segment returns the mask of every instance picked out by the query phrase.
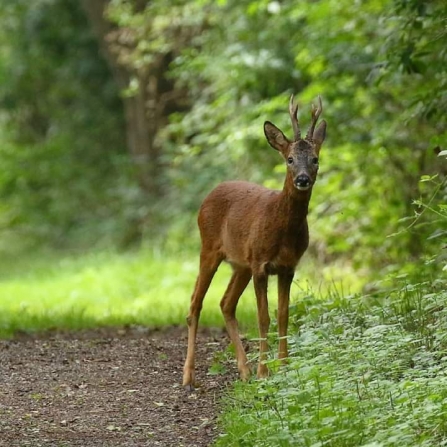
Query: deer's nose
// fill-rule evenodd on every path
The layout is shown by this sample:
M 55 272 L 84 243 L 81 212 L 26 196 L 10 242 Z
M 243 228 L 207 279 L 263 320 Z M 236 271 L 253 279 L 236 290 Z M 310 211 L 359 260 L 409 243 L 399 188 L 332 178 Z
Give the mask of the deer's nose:
M 297 189 L 302 190 L 306 190 L 310 187 L 311 183 L 310 177 L 304 174 L 301 174 L 297 176 L 295 180 L 295 185 Z

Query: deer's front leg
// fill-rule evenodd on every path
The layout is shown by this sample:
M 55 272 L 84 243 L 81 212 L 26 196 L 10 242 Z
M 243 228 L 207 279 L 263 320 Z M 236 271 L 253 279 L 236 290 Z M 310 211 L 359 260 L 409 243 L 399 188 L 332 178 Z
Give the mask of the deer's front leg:
M 278 327 L 279 343 L 278 358 L 283 360 L 284 364 L 288 356 L 287 335 L 289 312 L 290 290 L 294 275 L 294 270 L 286 270 L 278 273 Z
M 257 301 L 258 321 L 260 344 L 259 361 L 257 372 L 257 378 L 264 378 L 268 376 L 268 368 L 264 363 L 267 358 L 267 352 L 268 348 L 267 337 L 270 323 L 270 319 L 268 309 L 267 289 L 268 281 L 268 276 L 265 274 L 256 274 L 253 278 L 256 297 Z

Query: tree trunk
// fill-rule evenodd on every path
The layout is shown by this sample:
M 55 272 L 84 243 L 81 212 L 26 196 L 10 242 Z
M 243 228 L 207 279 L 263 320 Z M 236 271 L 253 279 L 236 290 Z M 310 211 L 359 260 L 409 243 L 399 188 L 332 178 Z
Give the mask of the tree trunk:
M 162 199 L 165 193 L 163 182 L 165 175 L 165 168 L 162 162 L 162 148 L 157 138 L 158 131 L 167 124 L 169 112 L 185 108 L 184 92 L 176 91 L 173 81 L 166 76 L 174 55 L 170 53 L 163 53 L 154 54 L 153 61 L 149 66 L 137 69 L 131 66 L 120 63 L 120 51 L 123 47 L 120 38 L 120 30 L 105 18 L 105 12 L 110 0 L 80 0 L 99 43 L 101 51 L 108 63 L 118 86 L 123 90 L 128 88 L 132 78 L 138 82 L 138 88 L 136 92 L 123 97 L 123 102 L 127 131 L 127 145 L 133 161 L 138 182 L 143 193 L 145 202 L 145 208 L 149 210 Z M 151 217 L 149 211 L 139 218 L 138 226 L 146 226 Z M 144 6 L 136 5 L 141 10 Z
M 160 159 L 160 150 L 155 143 L 155 137 L 158 127 L 153 117 L 149 116 L 148 105 L 151 99 L 148 90 L 148 75 L 143 75 L 132 71 L 132 69 L 119 63 L 117 51 L 113 51 L 113 36 L 114 26 L 103 16 L 110 0 L 82 0 L 82 4 L 94 32 L 97 37 L 101 50 L 108 63 L 119 88 L 123 90 L 128 87 L 131 77 L 136 77 L 139 84 L 139 89 L 134 95 L 123 98 L 123 102 L 127 129 L 127 145 L 136 169 L 139 184 L 143 191 L 150 199 L 155 200 L 162 192 L 160 186 L 162 174 Z

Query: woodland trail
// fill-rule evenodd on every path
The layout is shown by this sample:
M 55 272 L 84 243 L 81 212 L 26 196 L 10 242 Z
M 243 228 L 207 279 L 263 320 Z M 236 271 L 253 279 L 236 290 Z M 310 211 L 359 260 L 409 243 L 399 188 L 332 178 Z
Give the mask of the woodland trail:
M 216 357 L 229 343 L 222 330 L 204 330 L 198 334 L 197 375 L 201 385 L 194 393 L 187 393 L 181 386 L 182 367 L 186 350 L 186 328 L 172 328 L 156 331 L 140 328 L 120 329 L 97 329 L 72 333 L 54 332 L 37 336 L 22 335 L 10 340 L 0 340 L 0 446 L 10 447 L 21 446 L 44 447 L 137 446 L 196 447 L 209 446 L 219 433 L 216 424 L 220 398 L 228 384 L 237 378 L 234 365 L 227 365 L 225 374 L 211 375 L 208 372 Z

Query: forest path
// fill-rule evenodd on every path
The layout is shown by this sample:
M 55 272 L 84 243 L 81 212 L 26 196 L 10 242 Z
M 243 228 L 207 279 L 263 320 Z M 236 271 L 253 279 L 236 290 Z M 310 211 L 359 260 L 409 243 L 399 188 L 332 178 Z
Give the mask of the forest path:
M 226 386 L 237 377 L 234 365 L 226 365 L 227 373 L 209 376 L 208 369 L 216 363 L 213 359 L 229 344 L 222 330 L 203 330 L 198 334 L 197 375 L 201 385 L 196 392 L 188 393 L 181 386 L 182 367 L 186 350 L 186 328 L 171 328 L 155 331 L 139 328 L 126 329 L 97 329 L 71 333 L 55 332 L 35 337 L 25 336 L 0 341 L 0 446 L 66 447 L 113 446 L 141 446 L 198 447 L 210 445 L 218 434 L 216 419 L 219 409 L 219 400 Z

